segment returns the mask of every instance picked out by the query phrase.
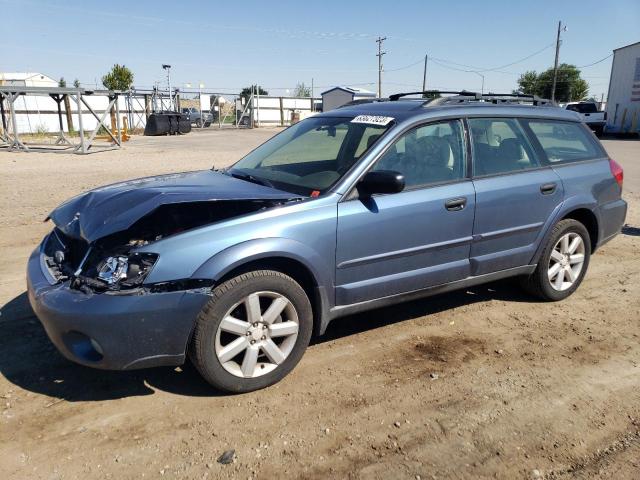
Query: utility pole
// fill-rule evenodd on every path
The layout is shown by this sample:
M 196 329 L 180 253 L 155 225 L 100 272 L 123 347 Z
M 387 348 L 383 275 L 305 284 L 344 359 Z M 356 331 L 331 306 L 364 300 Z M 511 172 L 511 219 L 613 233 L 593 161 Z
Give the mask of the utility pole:
M 381 84 L 382 80 L 382 72 L 383 68 L 382 63 L 382 56 L 386 54 L 386 52 L 382 51 L 382 45 L 386 38 L 387 37 L 379 37 L 375 40 L 378 44 L 378 52 L 376 56 L 378 57 L 378 98 L 382 98 L 382 88 Z
M 559 51 L 561 43 L 560 34 L 561 36 L 561 31 L 566 31 L 566 26 L 563 27 L 561 21 L 559 21 L 558 25 L 556 45 L 553 80 L 552 84 L 551 99 L 552 102 L 555 102 L 555 93 L 556 89 L 558 68 L 559 56 Z
M 426 86 L 427 68 L 428 56 L 426 53 L 424 63 L 424 70 L 423 79 L 422 90 L 423 92 L 426 91 Z

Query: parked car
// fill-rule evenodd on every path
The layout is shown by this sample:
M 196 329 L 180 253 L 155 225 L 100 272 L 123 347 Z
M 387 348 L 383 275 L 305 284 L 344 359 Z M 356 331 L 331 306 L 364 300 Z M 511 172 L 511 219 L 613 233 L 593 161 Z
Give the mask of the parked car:
M 49 217 L 55 226 L 33 253 L 28 261 L 28 297 L 50 338 L 64 356 L 83 365 L 108 369 L 125 369 L 182 364 L 188 356 L 205 379 L 219 389 L 243 393 L 273 384 L 289 373 L 301 358 L 313 333 L 321 336 L 331 321 L 348 314 L 515 276 L 529 292 L 546 301 L 560 301 L 575 292 L 587 272 L 591 254 L 621 231 L 628 206 L 622 198 L 623 171 L 574 112 L 542 106 L 492 104 L 490 96 L 472 97 L 462 94 L 433 100 L 398 100 L 355 105 L 315 115 L 283 131 L 227 169 L 178 173 L 123 182 L 79 194 L 54 210 Z
M 210 126 L 213 120 L 213 115 L 209 112 L 201 112 L 197 108 L 193 107 L 187 108 L 182 108 L 182 113 L 187 116 L 191 123 L 196 125 L 198 127 L 206 127 Z
M 571 102 L 566 104 L 564 108 L 578 113 L 585 124 L 590 128 L 598 135 L 602 135 L 606 122 L 606 112 L 599 110 L 597 104 L 593 102 L 586 102 Z

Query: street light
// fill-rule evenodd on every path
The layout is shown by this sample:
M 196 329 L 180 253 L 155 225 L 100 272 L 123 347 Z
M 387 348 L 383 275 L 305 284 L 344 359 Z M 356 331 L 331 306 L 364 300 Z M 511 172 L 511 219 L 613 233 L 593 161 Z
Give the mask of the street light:
M 484 92 L 484 83 L 485 79 L 484 75 L 476 71 L 474 71 L 472 72 L 480 76 L 482 79 L 481 93 L 483 96 Z
M 173 102 L 171 93 L 171 89 L 170 74 L 171 65 L 167 64 L 162 64 L 162 68 L 167 71 L 167 81 L 169 96 L 169 109 L 173 111 Z

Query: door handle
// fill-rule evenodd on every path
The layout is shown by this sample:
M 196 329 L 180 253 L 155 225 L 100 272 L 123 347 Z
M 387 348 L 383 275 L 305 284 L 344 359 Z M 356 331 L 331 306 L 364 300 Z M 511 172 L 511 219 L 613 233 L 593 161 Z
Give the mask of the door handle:
M 445 208 L 450 211 L 460 211 L 466 206 L 467 200 L 465 197 L 458 197 L 460 198 L 455 198 L 447 200 L 445 203 Z
M 540 186 L 540 190 L 543 195 L 549 195 L 554 193 L 556 189 L 557 185 L 555 182 L 551 182 L 553 183 L 547 183 Z

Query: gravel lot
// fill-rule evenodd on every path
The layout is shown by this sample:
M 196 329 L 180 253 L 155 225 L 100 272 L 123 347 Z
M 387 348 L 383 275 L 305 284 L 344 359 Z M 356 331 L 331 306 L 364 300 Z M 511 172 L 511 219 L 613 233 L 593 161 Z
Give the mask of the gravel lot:
M 54 349 L 27 304 L 24 275 L 28 255 L 51 226 L 41 220 L 63 200 L 82 191 L 114 181 L 159 173 L 225 166 L 278 131 L 274 129 L 199 131 L 183 137 L 134 138 L 121 150 L 92 155 L 0 153 L 0 253 L 0 478 L 196 478 L 483 478 L 586 478 L 640 479 L 640 141 L 604 140 L 605 148 L 625 169 L 625 197 L 629 203 L 628 227 L 594 256 L 584 284 L 568 301 L 552 304 L 538 303 L 522 293 L 510 280 L 342 319 L 332 324 L 324 337 L 316 339 L 298 367 L 283 382 L 266 390 L 238 396 L 225 396 L 209 388 L 189 365 L 129 372 L 104 372 L 81 367 L 64 360 Z M 224 466 L 216 461 L 220 454 L 234 448 L 235 462 Z

